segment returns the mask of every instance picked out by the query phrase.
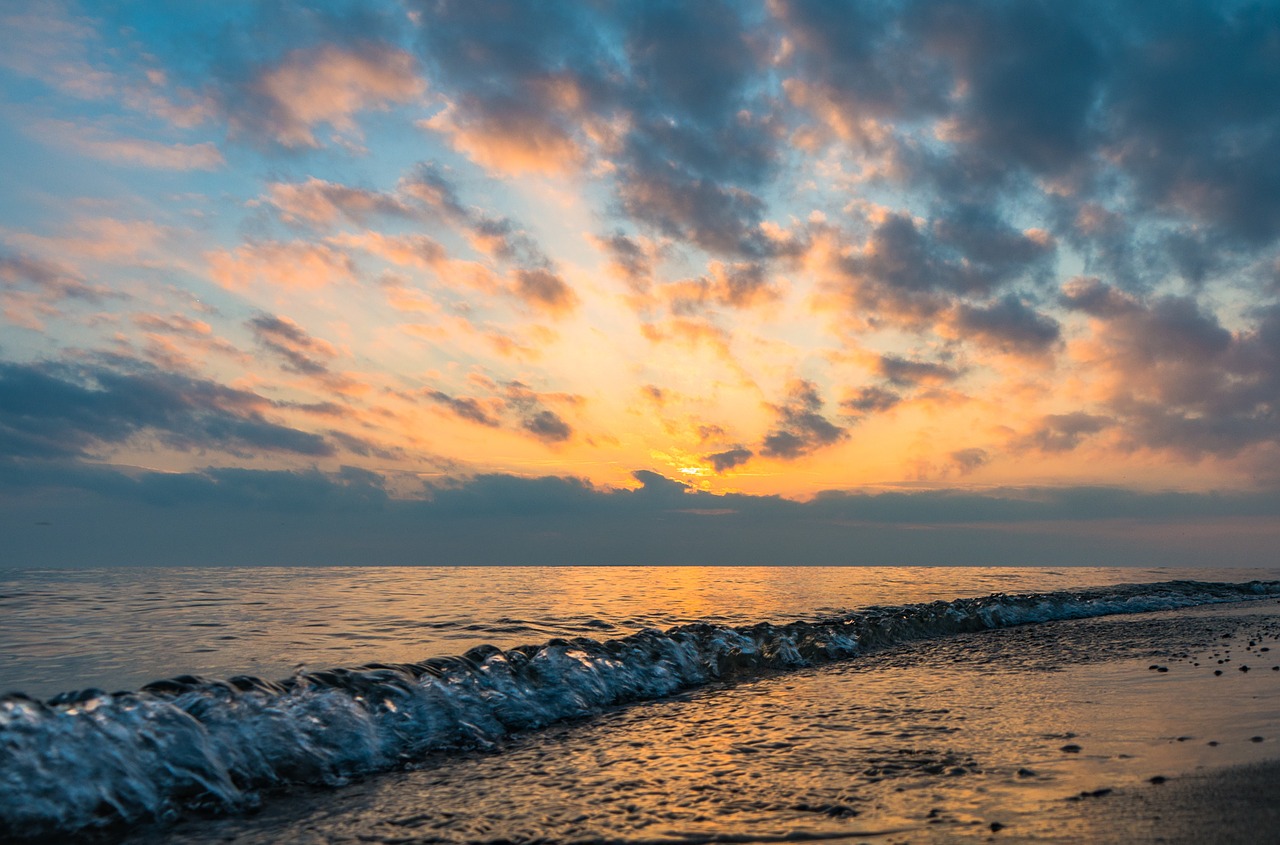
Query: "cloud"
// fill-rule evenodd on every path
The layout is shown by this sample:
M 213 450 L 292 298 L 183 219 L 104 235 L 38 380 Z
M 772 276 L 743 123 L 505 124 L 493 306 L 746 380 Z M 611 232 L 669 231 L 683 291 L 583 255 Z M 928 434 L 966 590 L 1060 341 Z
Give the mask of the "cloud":
M 1073 450 L 1089 437 L 1113 425 L 1113 420 L 1107 417 L 1080 412 L 1066 414 L 1046 415 L 1039 420 L 1033 430 L 1014 441 L 1017 449 L 1032 449 L 1047 453 L 1068 452 Z
M 560 443 L 569 440 L 573 434 L 572 428 L 556 412 L 544 406 L 549 395 L 537 393 L 518 381 L 512 381 L 505 384 L 507 404 L 520 416 L 519 426 L 526 432 L 546 443 Z M 555 399 L 576 404 L 581 403 L 577 397 L 556 396 Z
M 754 452 L 742 446 L 738 446 L 728 450 L 704 456 L 703 460 L 712 467 L 717 474 L 722 474 L 727 471 L 747 463 L 753 456 Z
M 960 377 L 961 371 L 940 363 L 907 359 L 894 355 L 880 355 L 876 362 L 878 370 L 888 383 L 896 387 L 908 387 L 922 384 L 929 385 L 945 384 L 953 381 Z
M 334 472 L 210 468 L 180 473 L 124 473 L 106 466 L 0 462 L 0 495 L 10 516 L 5 563 L 24 566 L 174 563 L 174 549 L 182 549 L 182 564 L 372 563 L 425 565 L 556 564 L 896 564 L 925 561 L 958 565 L 1068 565 L 1084 560 L 1110 564 L 1199 565 L 1214 551 L 1242 564 L 1265 566 L 1278 536 L 1272 518 L 1280 504 L 1274 492 L 1241 494 L 1145 493 L 1108 487 L 996 488 L 985 491 L 827 492 L 805 502 L 748 494 L 712 495 L 644 470 L 633 473 L 639 489 L 601 487 L 576 477 L 520 477 L 503 474 L 437 477 L 418 500 L 389 496 L 392 479 L 350 466 Z M 58 531 L 32 526 L 35 521 L 54 522 Z
M 229 100 L 226 104 L 232 129 L 252 136 L 268 139 L 285 148 L 316 148 L 322 146 L 314 131 L 323 124 L 345 136 L 360 136 L 354 117 L 361 111 L 385 109 L 392 104 L 410 102 L 425 93 L 425 83 L 416 74 L 416 62 L 410 54 L 386 44 L 371 42 L 355 45 L 328 44 L 289 51 L 281 60 L 261 67 L 238 94 L 248 95 L 242 100 Z
M 241 290 L 259 285 L 302 290 L 314 290 L 355 280 L 357 271 L 354 263 L 348 255 L 326 244 L 303 241 L 267 241 L 245 243 L 232 250 L 217 250 L 205 254 L 213 281 L 231 290 Z
M 448 409 L 454 416 L 469 422 L 492 428 L 502 427 L 534 438 L 550 446 L 569 441 L 574 436 L 573 428 L 551 405 L 573 408 L 583 404 L 581 397 L 569 394 L 539 393 L 517 380 L 496 383 L 483 378 L 474 378 L 473 383 L 492 392 L 488 397 L 457 396 L 438 390 L 429 390 L 424 393 L 425 398 Z
M 693 279 L 664 285 L 661 294 L 669 299 L 673 313 L 690 316 L 716 305 L 739 309 L 763 306 L 776 301 L 782 296 L 782 289 L 776 281 L 771 280 L 766 267 L 759 263 L 741 262 L 728 265 L 714 260 L 708 267 L 708 275 Z
M 1254 244 L 1274 243 L 1280 230 L 1280 119 L 1274 107 L 1280 88 L 1273 66 L 1275 38 L 1280 37 L 1280 25 L 1265 4 L 1237 6 L 1200 2 L 1183 4 L 1174 9 L 1148 9 L 1133 15 L 1139 48 L 1126 50 L 1117 64 L 1105 104 L 1109 150 L 1137 188 L 1136 201 L 1187 216 L 1231 238 Z
M 214 143 L 205 141 L 192 144 L 174 142 L 166 143 L 147 138 L 125 137 L 114 135 L 93 125 L 46 118 L 32 122 L 27 127 L 28 131 L 41 140 L 66 146 L 83 155 L 118 164 L 177 171 L 198 170 L 213 171 L 225 165 L 223 154 Z
M 499 427 L 501 423 L 494 413 L 477 399 L 472 397 L 455 397 L 437 390 L 432 390 L 425 394 L 427 398 L 448 408 L 457 416 L 465 420 L 490 427 Z
M 619 230 L 607 236 L 589 236 L 592 243 L 610 257 L 610 267 L 615 275 L 622 280 L 635 292 L 644 292 L 650 287 L 655 269 L 655 259 L 651 245 L 644 240 L 631 237 Z
M 960 337 L 983 344 L 1004 352 L 1022 355 L 1036 355 L 1045 353 L 1057 344 L 1061 337 L 1061 325 L 1052 317 L 1035 311 L 1014 295 L 1007 295 L 989 304 L 976 306 L 962 304 L 954 311 L 952 326 Z
M 961 474 L 967 474 L 975 471 L 987 463 L 990 459 L 989 452 L 980 448 L 966 448 L 951 452 L 949 456 L 952 465 L 956 467 Z
M 849 437 L 846 430 L 830 422 L 819 413 L 824 404 L 815 384 L 807 380 L 797 379 L 788 384 L 786 398 L 782 404 L 770 406 L 777 416 L 777 426 L 765 436 L 760 454 L 785 460 L 794 460 L 822 447 L 837 443 Z
M 44 321 L 65 316 L 68 301 L 97 305 L 108 299 L 127 297 L 104 286 L 90 284 L 77 273 L 56 263 L 24 255 L 17 255 L 0 252 L 0 312 L 10 323 L 37 331 L 44 330 Z
M 395 196 L 371 190 L 348 186 L 312 177 L 301 183 L 273 183 L 268 186 L 268 201 L 278 209 L 284 222 L 298 222 L 320 227 L 328 227 L 343 219 L 362 225 L 371 217 L 378 215 L 407 219 L 415 216 L 415 211 Z
M 902 396 L 896 392 L 877 386 L 858 388 L 841 401 L 841 407 L 852 415 L 858 417 L 868 414 L 884 412 L 894 407 L 903 401 Z
M 272 406 L 268 400 L 252 392 L 227 387 L 212 381 L 166 372 L 135 362 L 130 372 L 92 365 L 73 367 L 67 365 L 0 363 L 0 455 L 22 458 L 56 459 L 96 457 L 98 450 L 150 438 L 163 445 L 182 451 L 215 450 L 242 457 L 265 452 L 319 457 L 331 454 L 334 449 L 322 437 L 271 421 L 265 414 Z
M 286 369 L 297 374 L 312 376 L 327 377 L 331 375 L 328 365 L 338 354 L 338 350 L 329 342 L 312 337 L 296 323 L 288 318 L 262 313 L 249 320 L 247 325 L 259 345 L 282 360 Z
M 537 309 L 555 315 L 568 313 L 577 307 L 579 299 L 570 286 L 557 274 L 545 269 L 518 269 L 515 273 L 515 283 L 512 291 L 520 300 Z
M 1097 396 L 1108 415 L 1117 420 L 1122 442 L 1132 449 L 1158 449 L 1196 460 L 1206 455 L 1233 457 L 1246 449 L 1268 447 L 1280 433 L 1280 309 L 1273 305 L 1254 310 L 1252 323 L 1233 333 L 1193 298 L 1166 295 L 1140 298 L 1094 282 L 1070 286 L 1065 296 L 1066 303 L 1093 316 L 1092 334 L 1072 346 L 1072 357 L 1094 366 Z

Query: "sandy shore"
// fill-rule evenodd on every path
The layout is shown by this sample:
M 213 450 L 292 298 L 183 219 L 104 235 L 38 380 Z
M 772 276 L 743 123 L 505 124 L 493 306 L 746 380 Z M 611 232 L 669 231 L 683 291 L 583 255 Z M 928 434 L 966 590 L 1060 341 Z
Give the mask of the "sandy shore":
M 1065 802 L 1060 816 L 1046 818 L 1044 828 L 1036 839 L 1108 843 L 1262 843 L 1280 841 L 1280 759 L 1250 765 L 1202 771 L 1170 779 L 1167 783 L 1118 792 L 1093 801 Z M 1015 834 L 1007 841 L 1018 841 L 1021 837 Z

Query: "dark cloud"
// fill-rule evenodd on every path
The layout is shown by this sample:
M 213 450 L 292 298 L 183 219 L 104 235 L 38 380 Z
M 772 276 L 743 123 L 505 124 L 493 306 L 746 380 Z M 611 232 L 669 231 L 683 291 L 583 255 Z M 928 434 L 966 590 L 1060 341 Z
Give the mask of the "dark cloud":
M 69 269 L 44 260 L 22 255 L 7 254 L 0 251 L 0 288 L 18 289 L 23 288 L 39 292 L 53 299 L 77 299 L 96 303 L 108 297 L 120 295 L 104 287 L 90 285 L 77 274 Z
M 771 406 L 778 417 L 777 426 L 765 436 L 760 454 L 785 460 L 793 460 L 824 446 L 832 445 L 848 437 L 846 430 L 832 423 L 820 414 L 823 401 L 814 383 L 798 378 L 788 385 L 787 396 L 783 404 Z
M 263 452 L 323 456 L 332 454 L 334 448 L 320 436 L 270 421 L 264 414 L 272 404 L 255 393 L 231 388 L 214 382 L 161 371 L 135 362 L 133 371 L 123 372 L 100 366 L 0 363 L 0 455 L 36 458 L 91 458 L 99 450 L 149 436 L 162 444 L 185 451 L 216 450 L 244 457 Z
M 923 225 L 904 214 L 892 213 L 875 225 L 861 251 L 840 259 L 839 266 L 845 277 L 845 292 L 856 308 L 869 308 L 893 320 L 910 322 L 930 319 L 960 298 L 987 295 L 1012 282 L 1038 280 L 1046 271 L 1055 246 L 1051 241 L 1021 232 L 991 214 L 965 206 Z
M 1044 353 L 1057 344 L 1061 336 L 1061 327 L 1056 320 L 1029 307 L 1019 297 L 1008 295 L 990 304 L 978 306 L 962 304 L 955 311 L 954 326 L 960 336 L 1006 352 L 1029 355 Z
M 521 422 L 522 427 L 539 439 L 547 442 L 556 443 L 568 440 L 572 435 L 572 429 L 559 415 L 548 409 L 542 409 L 527 415 Z
M 703 456 L 703 461 L 710 465 L 717 474 L 722 474 L 729 470 L 747 463 L 754 455 L 753 451 L 741 446 L 724 451 Z
M 491 414 L 480 401 L 472 397 L 454 397 L 440 391 L 429 391 L 424 395 L 429 399 L 450 409 L 454 414 L 463 419 L 490 427 L 496 427 L 500 426 L 500 420 Z
M 777 0 L 769 6 L 798 46 L 793 60 L 799 78 L 816 89 L 849 116 L 865 115 L 876 118 L 910 119 L 940 112 L 948 105 L 948 88 L 943 65 L 909 43 L 894 5 L 886 3 L 839 4 L 821 0 Z
M 1068 302 L 1095 317 L 1099 381 L 1109 389 L 1103 404 L 1129 448 L 1167 450 L 1194 460 L 1208 454 L 1231 458 L 1247 448 L 1269 446 L 1280 437 L 1280 307 L 1273 305 L 1254 311 L 1251 324 L 1234 333 L 1223 326 L 1215 315 L 1192 298 L 1169 296 L 1141 298 L 1092 282 L 1069 291 Z
M 1280 37 L 1280 22 L 1271 3 L 1231 4 L 1192 2 L 1169 7 L 1139 6 L 1126 16 L 1128 45 L 1116 67 L 1106 104 L 1110 147 L 1144 199 L 1172 212 L 1183 213 L 1228 235 L 1257 244 L 1273 243 L 1280 232 L 1280 75 L 1276 71 L 1276 42 Z
M 1041 418 L 1033 430 L 1016 441 L 1014 447 L 1032 449 L 1047 453 L 1071 451 L 1078 447 L 1085 439 L 1111 426 L 1114 421 L 1107 417 L 1080 412 L 1074 412 L 1067 414 L 1047 415 Z
M 1104 47 L 1097 42 L 1097 20 L 1086 4 L 959 2 L 955 0 L 930 0 L 910 5 L 904 24 L 930 53 L 945 60 L 951 73 L 946 90 L 961 92 L 947 109 L 957 124 L 953 131 L 967 155 L 979 155 L 1005 169 L 1016 164 L 1040 174 L 1056 174 L 1073 166 L 1089 153 L 1097 133 L 1093 111 L 1106 73 Z
M 519 381 L 511 381 L 500 384 L 481 381 L 494 394 L 485 399 L 463 396 L 453 396 L 440 390 L 430 390 L 423 394 L 428 400 L 445 407 L 459 418 L 488 427 L 501 427 L 531 435 L 544 443 L 553 444 L 564 442 L 572 438 L 574 429 L 547 403 L 574 406 L 581 404 L 582 398 L 568 394 L 548 394 L 535 391 Z
M 896 387 L 908 387 L 923 384 L 942 384 L 956 380 L 961 374 L 959 370 L 939 363 L 906 359 L 895 355 L 881 355 L 877 362 L 878 369 L 887 382 Z
M 690 242 L 712 253 L 755 259 L 771 256 L 779 249 L 759 227 L 764 216 L 765 204 L 759 197 L 747 190 L 717 182 L 666 162 L 654 163 L 649 167 L 631 167 L 618 190 L 622 211 L 632 219 L 649 226 L 666 236 Z
M 7 516 L 5 565 L 218 564 L 469 564 L 897 564 L 925 561 L 958 565 L 1041 564 L 1203 565 L 1206 555 L 1224 555 L 1241 565 L 1265 565 L 1272 559 L 1276 537 L 1272 518 L 1280 506 L 1275 493 L 1230 494 L 1142 493 L 1113 488 L 998 488 L 979 493 L 936 491 L 868 493 L 827 492 L 805 502 L 749 494 L 711 495 L 645 470 L 634 473 L 640 489 L 602 488 L 578 478 L 489 475 L 434 480 L 425 499 L 390 499 L 387 479 L 353 467 L 334 473 L 215 469 L 183 473 L 126 474 L 103 466 L 18 463 L 0 460 L 0 492 Z
M 990 460 L 989 452 L 980 448 L 967 448 L 951 452 L 949 456 L 951 463 L 958 469 L 961 474 L 967 474 L 978 469 Z
M 636 240 L 619 231 L 615 231 L 610 235 L 596 238 L 595 242 L 610 256 L 611 263 L 634 290 L 643 291 L 648 287 L 652 279 L 653 269 L 651 258 Z
M 567 312 L 575 308 L 579 301 L 577 295 L 561 276 L 550 271 L 541 269 L 529 270 L 522 269 L 516 271 L 516 280 L 515 293 L 523 301 L 536 308 L 555 314 Z
M 401 180 L 398 187 L 400 192 L 411 197 L 431 211 L 450 221 L 465 221 L 471 219 L 472 211 L 463 205 L 459 197 L 455 186 L 438 163 L 432 162 L 420 162 L 407 174 Z
M 298 324 L 287 318 L 262 313 L 248 320 L 247 324 L 258 344 L 278 357 L 283 361 L 285 369 L 302 375 L 326 377 L 331 375 L 327 363 L 337 355 L 336 349 L 326 342 L 312 337 Z
M 841 402 L 841 407 L 854 417 L 874 413 L 879 413 L 890 409 L 902 401 L 902 396 L 896 392 L 877 386 L 859 388 Z

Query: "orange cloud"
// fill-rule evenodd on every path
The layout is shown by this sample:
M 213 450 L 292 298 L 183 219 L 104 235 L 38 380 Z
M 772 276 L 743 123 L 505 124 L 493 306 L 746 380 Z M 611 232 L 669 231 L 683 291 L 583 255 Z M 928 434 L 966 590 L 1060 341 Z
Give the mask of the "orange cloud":
M 344 218 L 360 223 L 376 214 L 407 218 L 414 215 L 414 211 L 394 196 L 375 191 L 348 186 L 312 177 L 301 183 L 272 183 L 268 189 L 268 201 L 280 211 L 284 222 L 300 222 L 318 226 L 329 226 Z
M 371 45 L 361 50 L 347 50 L 331 44 L 314 50 L 296 50 L 288 54 L 282 63 L 262 74 L 252 85 L 252 92 L 266 102 L 266 115 L 254 118 L 265 123 L 260 127 L 246 127 L 247 118 L 241 117 L 232 120 L 240 128 L 260 128 L 282 146 L 293 148 L 320 147 L 313 131 L 318 125 L 327 124 L 341 134 L 359 134 L 353 117 L 362 110 L 387 108 L 388 104 L 408 102 L 422 95 L 426 86 L 416 73 L 416 62 L 407 52 L 382 45 Z
M 327 245 L 296 241 L 265 241 L 245 244 L 232 251 L 220 250 L 205 254 L 211 276 L 216 283 L 230 290 L 243 290 L 258 284 L 295 289 L 316 289 L 356 280 L 355 264 L 348 255 Z
M 549 175 L 561 175 L 572 172 L 581 167 L 586 157 L 585 151 L 565 130 L 545 119 L 542 114 L 514 109 L 508 111 L 459 109 L 457 105 L 451 105 L 431 118 L 417 123 L 422 128 L 445 135 L 452 147 L 489 171 L 511 175 L 530 173 Z

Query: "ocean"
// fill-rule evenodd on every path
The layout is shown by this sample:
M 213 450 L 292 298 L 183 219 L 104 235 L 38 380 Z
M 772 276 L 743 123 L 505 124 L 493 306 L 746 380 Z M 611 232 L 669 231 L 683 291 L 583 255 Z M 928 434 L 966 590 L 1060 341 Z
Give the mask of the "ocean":
M 0 840 L 160 842 L 488 842 L 673 843 L 832 840 L 947 841 L 1007 833 L 1029 840 L 1059 841 L 1063 809 L 1209 767 L 1276 758 L 1280 722 L 1280 570 L 894 567 L 226 568 L 0 571 Z

